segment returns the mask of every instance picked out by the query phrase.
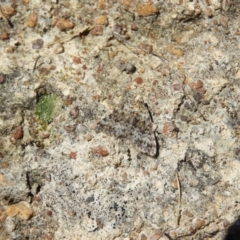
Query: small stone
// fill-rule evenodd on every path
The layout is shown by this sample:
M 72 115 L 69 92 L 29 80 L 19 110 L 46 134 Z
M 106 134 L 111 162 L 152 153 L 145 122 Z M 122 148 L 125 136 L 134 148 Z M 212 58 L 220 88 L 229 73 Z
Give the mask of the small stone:
M 6 210 L 6 215 L 10 217 L 15 217 L 15 216 L 20 220 L 28 220 L 32 217 L 33 213 L 33 212 L 30 206 L 27 202 L 23 202 L 23 201 L 16 204 L 10 205 L 9 205 Z
M 75 152 L 70 152 L 68 155 L 69 158 L 72 159 L 76 159 L 77 157 L 77 153 Z
M 87 141 L 91 141 L 93 139 L 93 135 L 89 134 L 88 133 L 85 137 L 86 142 Z
M 46 215 L 51 217 L 52 215 L 52 211 L 51 210 L 47 210 L 46 213 Z
M 102 9 L 106 9 L 108 5 L 108 0 L 98 0 L 97 7 L 98 5 L 98 8 Z
M 193 82 L 189 83 L 189 87 L 193 90 L 196 90 L 203 87 L 203 82 L 200 80 L 196 81 L 198 82 Z
M 195 225 L 195 227 L 197 230 L 201 228 L 205 225 L 205 220 L 201 219 L 197 219 Z
M 9 39 L 9 35 L 7 31 L 4 29 L 3 28 L 3 32 L 2 30 L 0 34 L 0 38 L 3 42 L 4 41 Z
M 173 55 L 180 57 L 184 55 L 184 51 L 180 48 L 173 48 L 170 53 Z
M 127 10 L 129 8 L 132 1 L 133 0 L 121 0 L 120 2 Z
M 206 9 L 206 14 L 208 17 L 212 17 L 213 15 L 212 9 L 208 7 Z
M 140 85 L 141 84 L 143 83 L 143 79 L 139 77 L 138 76 L 135 80 L 136 83 Z
M 81 58 L 79 57 L 74 57 L 73 59 L 73 63 L 78 64 L 82 63 L 81 62 Z
M 131 26 L 131 30 L 136 31 L 138 30 L 138 27 L 134 22 Z
M 153 4 L 149 2 L 147 3 L 139 4 L 137 7 L 137 12 L 139 16 L 143 16 L 144 17 L 156 14 L 159 12 L 159 9 Z
M 92 150 L 94 154 L 97 154 L 103 157 L 110 155 L 109 154 L 109 153 L 106 148 L 105 148 L 101 146 L 99 147 L 93 148 Z
M 103 27 L 101 26 L 96 26 L 90 31 L 92 35 L 103 35 Z
M 28 4 L 30 0 L 22 0 L 22 4 L 27 5 Z
M 0 207 L 0 222 L 4 222 L 5 221 L 7 217 L 6 213 L 2 207 Z
M 6 80 L 6 75 L 4 73 L 0 73 L 0 84 L 4 84 Z
M 41 39 L 37 39 L 33 41 L 32 44 L 32 49 L 41 49 L 43 47 L 44 41 Z
M 7 18 L 9 18 L 14 15 L 16 14 L 15 9 L 15 8 L 10 5 L 2 5 L 1 7 L 1 11 L 3 15 Z
M 14 47 L 10 46 L 8 46 L 4 49 L 5 53 L 13 53 L 14 51 Z
M 119 34 L 121 34 L 122 30 L 122 25 L 119 24 L 115 24 L 113 27 L 113 31 Z
M 188 216 L 186 217 L 192 218 L 193 216 L 193 215 L 189 210 L 185 210 L 185 212 L 184 210 L 182 214 Z
M 57 23 L 56 25 L 58 28 L 59 29 L 62 31 L 72 29 L 75 27 L 75 26 L 76 25 L 67 19 L 60 19 Z
M 70 116 L 74 119 L 76 119 L 79 115 L 79 107 L 78 106 L 74 107 L 74 108 L 70 110 Z
M 12 137 L 15 139 L 21 139 L 23 136 L 23 130 L 21 126 L 17 126 L 17 128 L 16 126 L 12 133 Z
M 55 43 L 53 46 L 53 50 L 55 54 L 60 54 L 64 52 L 64 48 L 62 44 L 60 43 Z
M 173 84 L 172 86 L 174 91 L 181 91 L 182 89 L 182 84 Z
M 35 12 L 32 13 L 28 16 L 27 21 L 26 23 L 29 28 L 33 28 L 37 25 L 38 17 L 37 13 Z
M 94 23 L 97 25 L 105 25 L 105 27 L 108 23 L 108 20 L 106 15 L 101 15 L 103 16 L 99 16 L 94 19 Z

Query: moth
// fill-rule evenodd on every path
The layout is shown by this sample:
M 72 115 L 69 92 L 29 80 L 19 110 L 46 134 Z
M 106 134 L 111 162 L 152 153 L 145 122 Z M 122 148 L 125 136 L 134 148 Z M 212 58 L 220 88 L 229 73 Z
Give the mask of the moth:
M 143 114 L 141 111 L 137 112 L 131 111 L 130 112 L 123 109 L 114 109 L 112 113 L 108 116 L 103 118 L 97 123 L 95 128 L 96 132 L 103 132 L 111 136 L 115 136 L 117 138 L 125 138 L 129 140 L 140 152 L 154 158 L 157 158 L 159 154 L 159 146 L 156 134 L 156 129 L 154 128 L 153 119 L 151 113 L 147 104 L 144 104 L 145 108 L 145 112 Z

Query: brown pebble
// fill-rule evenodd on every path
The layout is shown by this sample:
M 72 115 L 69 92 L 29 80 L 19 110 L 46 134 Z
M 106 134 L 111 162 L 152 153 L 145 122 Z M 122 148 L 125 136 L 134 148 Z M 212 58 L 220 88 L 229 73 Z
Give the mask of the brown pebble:
M 22 0 L 22 4 L 27 5 L 28 4 L 30 0 Z
M 139 77 L 138 76 L 135 80 L 136 83 L 140 85 L 141 84 L 143 83 L 143 79 Z
M 127 10 L 130 6 L 130 4 L 134 1 L 130 0 L 120 0 L 120 2 L 123 6 L 124 4 L 124 6 Z
M 70 116 L 74 119 L 76 119 L 79 115 L 79 108 L 80 107 L 76 106 L 74 108 L 70 110 Z
M 70 210 L 66 213 L 71 217 L 72 217 L 76 216 L 76 212 L 74 210 Z
M 67 19 L 60 19 L 57 23 L 56 25 L 58 28 L 59 29 L 62 31 L 70 29 L 73 29 L 75 26 L 76 25 Z
M 9 35 L 7 31 L 4 29 L 3 29 L 0 34 L 0 38 L 3 42 L 4 41 L 9 39 Z
M 73 100 L 71 97 L 67 97 L 63 99 L 63 104 L 66 106 L 68 106 L 72 104 Z
M 149 2 L 147 3 L 139 4 L 137 7 L 137 12 L 139 16 L 143 16 L 144 17 L 156 14 L 159 12 L 158 8 L 153 4 Z
M 195 227 L 197 230 L 201 228 L 205 225 L 205 220 L 201 219 L 197 219 L 195 225 Z
M 106 15 L 101 15 L 103 16 L 99 16 L 95 18 L 94 19 L 94 23 L 97 25 L 105 25 L 105 27 L 108 23 L 108 20 Z
M 14 51 L 14 47 L 12 46 L 6 46 L 5 50 L 4 48 L 5 53 L 13 53 Z
M 189 210 L 185 210 L 183 213 L 183 215 L 185 215 L 190 218 L 194 217 L 193 216 L 193 215 Z
M 98 5 L 98 8 L 102 9 L 106 9 L 108 5 L 108 0 L 98 0 L 97 7 Z
M 21 139 L 23 136 L 23 130 L 21 126 L 17 126 L 17 128 L 16 126 L 12 132 L 12 137 L 15 139 Z
M 181 91 L 182 89 L 182 84 L 173 84 L 172 86 L 174 91 Z
M 196 90 L 203 87 L 203 82 L 200 80 L 196 81 L 198 82 L 193 82 L 189 83 L 189 87 L 193 90 Z
M 92 35 L 103 35 L 103 27 L 101 26 L 96 26 L 90 31 Z
M 9 5 L 2 5 L 1 7 L 1 11 L 3 15 L 7 18 L 9 18 L 14 15 L 16 14 L 15 9 L 15 8 Z
M 131 30 L 136 31 L 138 30 L 138 27 L 134 22 L 131 26 Z
M 180 48 L 174 48 L 173 50 L 172 48 L 171 54 L 176 56 L 180 57 L 184 55 L 184 51 Z
M 206 15 L 211 18 L 213 15 L 212 9 L 208 7 L 207 6 L 205 13 L 206 11 Z
M 0 84 L 4 84 L 6 80 L 6 75 L 2 73 L 0 73 Z
M 94 138 L 93 137 L 91 134 L 87 134 L 85 137 L 85 140 L 90 141 Z
M 92 150 L 94 154 L 97 154 L 103 157 L 107 156 L 108 154 L 109 156 L 109 153 L 106 148 L 105 148 L 101 146 L 99 147 L 93 148 Z
M 75 152 L 70 152 L 68 155 L 69 158 L 72 159 L 76 159 L 77 157 L 77 153 Z
M 81 58 L 79 57 L 73 57 L 73 63 L 78 64 L 82 63 L 81 62 Z
M 52 216 L 52 211 L 51 210 L 47 210 L 46 213 L 47 216 Z
M 38 18 L 38 14 L 35 12 L 32 13 L 28 16 L 27 21 L 26 23 L 29 28 L 34 28 L 37 24 Z

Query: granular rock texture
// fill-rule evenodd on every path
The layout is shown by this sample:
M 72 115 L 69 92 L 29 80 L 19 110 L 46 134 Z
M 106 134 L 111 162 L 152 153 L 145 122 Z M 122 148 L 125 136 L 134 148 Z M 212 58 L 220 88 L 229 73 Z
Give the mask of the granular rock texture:
M 240 1 L 226 0 L 196 0 L 192 1 L 178 0 L 160 1 L 116 0 L 78 1 L 74 0 L 20 1 L 0 1 L 0 47 L 1 51 L 0 66 L 0 239 L 82 239 L 167 240 L 171 239 L 202 240 L 238 239 L 240 207 L 239 203 L 240 179 L 240 90 L 239 86 L 240 76 Z

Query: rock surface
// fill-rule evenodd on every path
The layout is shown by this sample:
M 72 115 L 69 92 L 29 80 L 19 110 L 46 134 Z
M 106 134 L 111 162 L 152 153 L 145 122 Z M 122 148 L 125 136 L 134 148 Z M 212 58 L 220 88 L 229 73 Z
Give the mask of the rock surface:
M 53 0 L 19 1 L 10 0 L 0 2 L 1 57 L 0 62 L 0 239 L 122 239 L 127 240 L 206 239 L 210 240 L 224 239 L 229 227 L 240 216 L 240 139 L 240 85 L 240 2 L 227 0 L 161 1 L 118 0 L 60 1 Z M 43 121 L 46 114 L 50 117 Z M 56 96 L 52 102 L 50 96 Z M 51 100 L 40 102 L 44 98 Z

